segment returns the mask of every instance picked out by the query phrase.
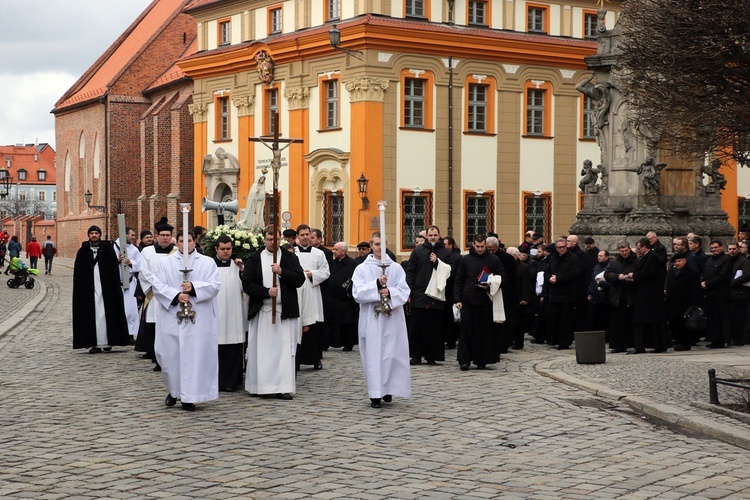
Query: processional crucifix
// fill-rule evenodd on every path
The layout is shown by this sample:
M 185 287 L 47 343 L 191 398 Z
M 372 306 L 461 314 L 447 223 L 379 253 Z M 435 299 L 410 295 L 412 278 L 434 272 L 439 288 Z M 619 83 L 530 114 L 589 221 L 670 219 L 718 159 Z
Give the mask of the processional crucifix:
M 281 165 L 281 153 L 293 143 L 302 141 L 302 139 L 283 139 L 279 137 L 279 121 L 277 112 L 271 112 L 271 118 L 274 126 L 273 135 L 268 136 L 250 137 L 249 142 L 259 142 L 272 151 L 273 155 L 271 162 L 271 166 L 273 173 L 273 185 L 271 209 L 271 222 L 275 252 L 273 254 L 273 263 L 277 264 L 278 238 L 278 209 L 279 205 L 278 192 L 278 182 L 279 172 Z M 276 297 L 272 297 L 272 324 L 276 324 Z M 273 273 L 273 282 L 272 286 L 277 288 L 277 274 Z M 264 175 L 269 171 L 264 167 L 261 171 Z M 279 144 L 285 144 L 282 148 Z

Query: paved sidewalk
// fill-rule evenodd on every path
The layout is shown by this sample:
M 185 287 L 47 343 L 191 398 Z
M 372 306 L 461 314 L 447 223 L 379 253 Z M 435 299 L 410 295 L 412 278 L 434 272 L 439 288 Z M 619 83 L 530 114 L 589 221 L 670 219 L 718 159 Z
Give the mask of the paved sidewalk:
M 218 401 L 200 405 L 194 414 L 163 406 L 166 391 L 159 375 L 129 347 L 95 355 L 71 350 L 71 269 L 62 258 L 54 275 L 39 277 L 39 287 L 31 291 L 0 289 L 0 304 L 26 316 L 14 326 L 0 330 L 0 441 L 3 445 L 0 472 L 0 498 L 358 498 L 550 498 L 703 498 L 750 497 L 750 454 L 741 448 L 691 432 L 680 432 L 617 399 L 620 390 L 635 402 L 641 397 L 735 429 L 738 436 L 746 425 L 683 403 L 680 392 L 694 369 L 701 374 L 690 393 L 696 402 L 700 386 L 706 386 L 705 363 L 693 361 L 700 353 L 610 357 L 604 365 L 576 365 L 573 351 L 558 352 L 536 344 L 508 354 L 492 370 L 459 372 L 453 351 L 445 352 L 451 360 L 436 366 L 419 365 L 412 368 L 413 398 L 399 399 L 377 411 L 369 407 L 358 352 L 326 351 L 323 371 L 303 369 L 299 375 L 297 396 L 290 402 L 249 397 L 245 392 L 223 393 Z M 675 380 L 665 388 L 640 380 L 645 375 Z M 570 384 L 600 391 L 595 396 Z M 732 349 L 721 355 L 745 352 Z
M 603 397 L 624 402 L 648 414 L 742 447 L 750 450 L 750 427 L 747 423 L 747 415 L 725 410 L 736 417 L 726 416 L 717 412 L 716 408 L 709 404 L 708 369 L 715 368 L 719 378 L 747 378 L 750 373 L 750 346 L 713 350 L 698 346 L 689 351 L 633 355 L 608 353 L 605 364 L 576 364 L 574 356 L 566 355 L 539 363 L 536 367 L 536 372 Z M 719 385 L 720 402 L 726 403 L 736 399 L 742 390 Z

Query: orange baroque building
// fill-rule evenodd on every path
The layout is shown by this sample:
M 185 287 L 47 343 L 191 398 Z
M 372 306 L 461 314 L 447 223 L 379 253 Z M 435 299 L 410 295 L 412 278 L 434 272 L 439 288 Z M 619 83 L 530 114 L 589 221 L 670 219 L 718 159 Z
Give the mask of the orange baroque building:
M 510 246 L 519 243 L 527 229 L 537 230 L 549 241 L 553 235 L 566 234 L 579 206 L 577 187 L 582 161 L 599 157 L 587 99 L 575 87 L 590 76 L 583 57 L 596 53 L 596 1 L 448 0 L 285 0 L 281 1 L 193 0 L 185 10 L 197 23 L 197 52 L 179 61 L 180 68 L 194 81 L 192 112 L 195 142 L 194 201 L 238 199 L 240 208 L 245 208 L 250 187 L 273 156 L 267 147 L 248 138 L 272 134 L 274 116 L 278 116 L 281 137 L 300 139 L 283 151 L 279 185 L 282 211 L 290 211 L 292 227 L 303 222 L 322 229 L 327 246 L 342 240 L 354 246 L 377 228 L 377 200 L 386 200 L 389 247 L 398 254 L 410 253 L 418 230 L 436 223 L 445 235 L 452 234 L 462 249 L 468 248 L 472 234 L 493 230 Z M 256 57 L 266 54 L 272 59 L 271 79 L 260 74 Z M 616 22 L 620 2 L 609 2 L 606 18 L 609 27 Z M 217 217 L 210 211 L 203 214 L 202 223 L 211 228 Z M 338 48 L 332 47 L 331 30 L 341 36 Z M 367 178 L 366 194 L 360 192 L 357 179 Z

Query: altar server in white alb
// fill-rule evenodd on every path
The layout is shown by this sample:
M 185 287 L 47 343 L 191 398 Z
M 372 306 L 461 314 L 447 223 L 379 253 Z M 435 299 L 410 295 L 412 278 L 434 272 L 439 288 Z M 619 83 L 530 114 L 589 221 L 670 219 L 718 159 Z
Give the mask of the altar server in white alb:
M 169 391 L 165 401 L 166 406 L 173 406 L 179 398 L 183 409 L 193 412 L 196 403 L 218 399 L 218 342 L 217 297 L 220 287 L 218 270 L 212 258 L 203 255 L 196 251 L 193 233 L 188 231 L 188 259 L 187 266 L 191 271 L 186 282 L 182 270 L 185 266 L 183 252 L 176 252 L 161 260 L 153 276 L 152 286 L 157 303 L 155 353 L 162 370 L 163 379 Z M 180 303 L 190 303 L 194 314 L 194 322 L 186 318 L 178 323 L 177 313 L 180 309 Z M 179 233 L 178 248 L 182 249 L 183 234 Z
M 221 285 L 218 297 L 218 339 L 219 373 L 218 382 L 220 391 L 232 392 L 243 383 L 242 371 L 243 367 L 244 346 L 246 319 L 246 303 L 244 299 L 240 274 L 244 266 L 241 258 L 233 258 L 233 246 L 232 239 L 227 235 L 220 235 L 216 241 L 216 254 L 214 259 L 219 275 Z
M 138 305 L 135 293 L 137 282 L 137 278 L 140 271 L 140 253 L 138 249 L 134 244 L 136 237 L 135 229 L 126 226 L 125 230 L 128 241 L 126 249 L 127 257 L 125 262 L 129 269 L 128 277 L 129 283 L 128 289 L 123 289 L 123 298 L 129 333 L 133 341 L 137 336 L 140 325 L 140 321 Z M 113 249 L 119 258 L 124 256 L 121 247 L 120 240 L 118 237 L 113 244 Z M 120 272 L 122 279 L 122 266 Z
M 381 251 L 381 243 L 380 232 L 375 232 L 370 239 L 371 254 L 355 269 L 352 280 L 352 297 L 360 304 L 359 325 L 359 347 L 370 400 L 372 408 L 381 408 L 381 401 L 390 403 L 393 396 L 409 398 L 411 394 L 409 352 L 408 338 L 403 308 L 410 295 L 403 268 Z M 376 316 L 375 309 L 382 297 L 388 297 L 392 310 L 390 316 L 381 313 Z M 384 264 L 388 264 L 384 276 L 380 267 L 382 254 Z
M 249 318 L 247 360 L 245 388 L 250 394 L 272 396 L 284 400 L 291 400 L 296 391 L 295 370 L 295 355 L 300 324 L 300 313 L 297 290 L 305 281 L 305 275 L 297 257 L 292 253 L 279 248 L 281 233 L 269 225 L 264 232 L 265 247 L 257 251 L 246 260 L 242 277 L 243 289 L 248 296 L 248 314 Z M 274 286 L 274 274 L 277 278 Z

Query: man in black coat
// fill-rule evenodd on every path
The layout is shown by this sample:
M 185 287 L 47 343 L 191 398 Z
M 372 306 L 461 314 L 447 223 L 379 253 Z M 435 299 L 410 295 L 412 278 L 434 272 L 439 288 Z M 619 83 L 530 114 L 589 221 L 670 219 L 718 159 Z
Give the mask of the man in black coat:
M 548 336 L 547 343 L 551 345 L 557 345 L 559 350 L 569 349 L 572 342 L 576 319 L 575 309 L 580 287 L 582 269 L 578 258 L 568 250 L 568 241 L 564 238 L 559 238 L 555 243 L 556 254 L 552 254 L 545 276 L 546 299 L 549 303 L 548 322 Z
M 84 242 L 77 253 L 74 264 L 73 291 L 73 349 L 90 348 L 89 353 L 93 354 L 110 351 L 112 346 L 128 346 L 130 340 L 122 293 L 120 274 L 120 265 L 117 253 L 113 250 L 110 242 L 101 240 L 101 229 L 93 224 L 88 231 L 89 240 Z
M 687 264 L 687 253 L 674 253 L 671 260 L 672 264 L 669 269 L 664 287 L 668 312 L 668 323 L 671 336 L 675 343 L 674 351 L 691 350 L 692 334 L 685 329 L 684 315 L 689 307 L 699 307 L 701 300 L 700 278 L 697 271 Z
M 423 244 L 416 247 L 409 258 L 406 270 L 406 282 L 411 290 L 410 301 L 409 336 L 410 364 L 415 365 L 420 364 L 424 355 L 428 365 L 435 365 L 437 361 L 444 361 L 443 321 L 442 314 L 443 309 L 447 307 L 446 302 L 429 296 L 425 293 L 433 275 L 433 271 L 437 271 L 441 262 L 450 274 L 454 273 L 452 254 L 444 245 L 438 226 L 432 225 L 426 229 L 426 240 Z
M 506 319 L 503 323 L 494 323 L 493 327 L 495 330 L 498 343 L 498 349 L 500 354 L 507 353 L 512 341 L 513 329 L 516 321 L 518 299 L 516 281 L 516 261 L 512 256 L 508 254 L 501 242 L 496 236 L 489 235 L 486 240 L 487 251 L 493 254 L 499 258 L 505 272 L 505 276 L 501 288 L 504 304 Z
M 605 250 L 600 250 L 597 256 L 597 263 L 591 272 L 588 290 L 588 298 L 589 302 L 587 316 L 587 329 L 604 331 L 607 338 L 609 338 L 609 313 L 610 309 L 609 296 L 610 283 L 603 278 L 603 274 L 610 261 L 610 257 L 609 252 Z M 598 281 L 595 277 L 602 275 Z
M 568 248 L 568 253 L 577 257 L 580 270 L 576 290 L 574 324 L 575 322 L 574 331 L 585 331 L 588 306 L 588 285 L 590 276 L 596 263 L 596 256 L 592 259 L 587 255 L 586 251 L 581 248 L 578 236 L 574 235 L 570 235 L 566 237 L 566 241 Z
M 710 245 L 711 257 L 707 259 L 703 272 L 701 287 L 703 291 L 703 307 L 706 317 L 706 331 L 710 341 L 709 348 L 722 348 L 727 346 L 731 339 L 728 322 L 732 263 L 728 255 L 724 254 L 723 243 L 719 240 L 711 240 Z
M 328 344 L 333 347 L 343 347 L 343 351 L 351 351 L 357 342 L 358 305 L 354 300 L 351 293 L 352 289 L 352 278 L 356 265 L 353 259 L 347 255 L 347 245 L 343 242 L 338 242 L 333 247 L 333 259 L 329 262 L 330 276 L 326 282 L 327 286 L 324 298 L 326 324 L 328 325 L 330 335 Z
M 667 258 L 668 253 L 666 248 L 659 240 L 657 234 L 653 231 L 649 231 L 646 236 L 651 246 L 651 250 L 659 259 L 662 265 L 666 266 Z
M 445 291 L 446 297 L 446 303 L 442 315 L 444 324 L 443 329 L 443 337 L 446 349 L 455 349 L 460 333 L 460 323 L 456 322 L 453 311 L 454 297 L 454 290 L 456 274 L 455 270 L 457 270 L 462 257 L 460 250 L 457 246 L 454 237 L 447 236 L 443 238 L 444 247 L 451 251 L 452 266 L 454 270 L 447 282 Z
M 637 259 L 627 241 L 621 241 L 618 245 L 618 255 L 610 262 L 605 270 L 604 278 L 610 285 L 609 295 L 610 307 L 610 347 L 614 353 L 623 353 L 633 345 L 632 319 L 634 296 L 632 279 L 629 277 L 636 268 Z
M 473 245 L 468 254 L 462 257 L 456 275 L 454 298 L 457 307 L 461 312 L 461 331 L 459 340 L 457 357 L 462 371 L 468 370 L 472 360 L 479 369 L 485 369 L 486 365 L 496 363 L 499 359 L 493 324 L 493 303 L 487 292 L 489 287 L 479 281 L 480 276 L 487 274 L 500 275 L 504 281 L 506 274 L 498 257 L 487 252 L 486 235 L 479 234 L 474 237 Z
M 660 258 L 651 250 L 649 240 L 641 237 L 636 244 L 636 251 L 640 257 L 636 269 L 628 275 L 634 284 L 633 323 L 635 354 L 644 353 L 647 345 L 653 346 L 655 352 L 665 352 L 668 347 L 668 343 L 664 326 L 665 316 L 665 309 L 663 289 L 666 271 Z

